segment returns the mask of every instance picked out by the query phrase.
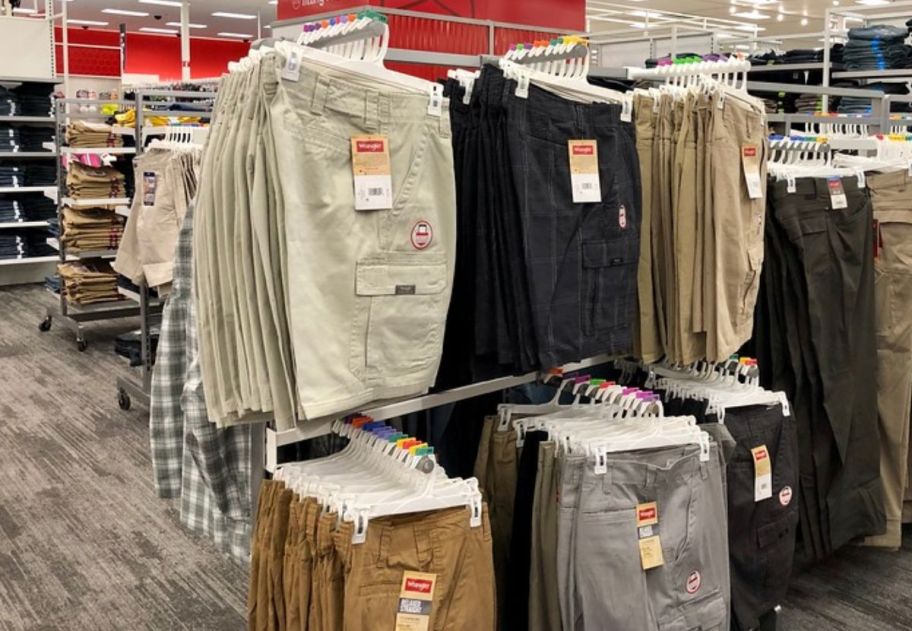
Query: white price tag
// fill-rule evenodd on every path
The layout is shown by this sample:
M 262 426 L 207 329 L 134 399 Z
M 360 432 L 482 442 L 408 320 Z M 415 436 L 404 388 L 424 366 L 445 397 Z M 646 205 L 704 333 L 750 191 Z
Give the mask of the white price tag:
M 762 188 L 760 174 L 760 158 L 757 145 L 751 144 L 744 144 L 741 149 L 742 159 L 742 166 L 750 199 L 760 199 L 762 196 Z
M 571 176 L 572 198 L 573 203 L 586 203 L 601 202 L 602 197 L 600 187 L 597 144 L 597 140 L 568 140 L 568 150 Z
M 286 80 L 297 82 L 300 77 L 300 57 L 297 50 L 292 50 L 287 59 L 281 73 L 281 77 Z
M 847 198 L 843 186 L 841 178 L 837 176 L 827 177 L 828 186 L 831 202 L 831 206 L 833 210 L 838 210 L 847 208 Z
M 385 136 L 359 136 L 351 138 L 355 206 L 355 210 L 378 210 L 391 209 L 393 205 L 393 198 L 390 161 L 388 141 Z
M 772 466 L 770 456 L 767 447 L 763 444 L 751 450 L 754 462 L 755 472 L 755 503 L 772 497 Z

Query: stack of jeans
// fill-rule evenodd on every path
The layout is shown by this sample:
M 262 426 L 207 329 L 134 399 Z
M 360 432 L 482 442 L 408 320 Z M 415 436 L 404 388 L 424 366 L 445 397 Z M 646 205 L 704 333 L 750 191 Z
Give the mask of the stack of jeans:
M 0 187 L 9 187 L 26 186 L 26 172 L 25 168 L 18 166 L 0 165 Z
M 16 200 L 24 212 L 25 221 L 40 221 L 49 220 L 57 217 L 57 207 L 54 201 L 39 193 L 31 193 L 17 196 Z M 0 199 L 0 205 L 8 200 Z
M 0 126 L 0 152 L 10 152 L 20 150 L 21 145 L 21 141 L 18 129 L 8 126 Z
M 43 143 L 54 142 L 54 133 L 46 128 L 34 127 L 23 127 L 18 130 L 19 142 L 21 151 L 41 151 L 46 150 Z
M 6 223 L 26 221 L 26 213 L 24 207 L 18 200 L 5 197 L 0 197 L 0 223 Z
M 847 70 L 880 70 L 910 67 L 910 47 L 904 44 L 909 29 L 886 25 L 875 25 L 867 27 L 850 29 L 848 33 L 849 38 L 845 45 L 843 56 L 843 60 Z
M 20 235 L 4 233 L 0 235 L 0 259 L 9 259 L 26 258 L 28 255 L 28 247 L 26 239 Z
M 19 105 L 19 115 L 28 116 L 52 116 L 52 100 L 53 86 L 50 84 L 40 84 L 26 83 L 14 89 L 15 96 Z
M 114 352 L 118 355 L 128 358 L 130 366 L 138 366 L 142 365 L 141 347 L 141 330 L 135 330 L 117 336 L 115 339 Z M 152 326 L 149 333 L 150 339 L 150 354 L 153 359 L 153 363 L 158 344 L 160 332 L 160 327 Z
M 28 186 L 56 186 L 56 176 L 57 174 L 56 167 L 52 165 L 34 164 L 29 164 L 25 169 L 25 181 Z M 0 171 L 0 178 L 2 178 L 2 171 Z

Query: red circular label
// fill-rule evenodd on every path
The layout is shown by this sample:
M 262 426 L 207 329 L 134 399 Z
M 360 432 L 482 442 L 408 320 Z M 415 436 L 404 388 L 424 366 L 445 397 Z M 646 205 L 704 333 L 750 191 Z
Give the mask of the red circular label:
M 425 249 L 431 244 L 433 237 L 433 230 L 429 222 L 420 219 L 413 227 L 411 234 L 411 242 L 414 248 L 421 250 Z
M 792 490 L 790 486 L 784 486 L 779 493 L 779 501 L 782 506 L 788 506 L 792 498 Z
M 700 589 L 702 582 L 701 575 L 699 571 L 693 571 L 689 576 L 686 583 L 686 590 L 688 594 L 694 594 Z

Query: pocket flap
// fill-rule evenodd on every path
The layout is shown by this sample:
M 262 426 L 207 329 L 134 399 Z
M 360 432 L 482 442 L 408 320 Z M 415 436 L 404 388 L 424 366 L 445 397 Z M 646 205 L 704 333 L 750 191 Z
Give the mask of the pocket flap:
M 799 521 L 798 511 L 794 510 L 790 510 L 776 518 L 772 523 L 759 527 L 757 532 L 758 544 L 761 548 L 765 548 L 775 543 L 788 534 L 789 529 L 794 529 Z
M 596 268 L 635 264 L 637 254 L 635 236 L 628 238 L 621 238 L 609 240 L 582 242 L 582 262 L 584 268 Z
M 424 256 L 410 256 L 404 257 L 392 257 L 380 259 L 369 259 L 358 262 L 356 276 L 356 294 L 363 296 L 402 295 L 422 295 L 437 294 L 443 292 L 447 284 L 447 270 L 445 262 L 441 259 Z
M 887 210 L 883 211 L 874 211 L 874 219 L 882 223 L 899 223 L 912 224 L 912 211 L 908 210 Z
M 803 235 L 815 234 L 827 231 L 827 221 L 825 217 L 817 215 L 819 216 L 806 217 L 800 218 L 800 230 Z
M 709 595 L 686 602 L 678 608 L 679 615 L 674 619 L 666 621 L 659 621 L 659 631 L 690 631 L 694 629 L 713 629 L 720 628 L 725 621 L 728 611 L 722 592 L 716 591 Z

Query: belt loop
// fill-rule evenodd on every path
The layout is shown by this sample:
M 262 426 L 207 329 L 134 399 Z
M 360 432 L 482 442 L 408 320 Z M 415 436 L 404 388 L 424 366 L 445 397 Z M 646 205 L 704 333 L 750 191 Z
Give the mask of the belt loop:
M 372 90 L 368 90 L 365 94 L 365 109 L 364 116 L 366 130 L 367 129 L 375 133 L 379 131 L 379 100 L 380 96 L 379 92 Z
M 417 558 L 420 564 L 424 566 L 429 565 L 433 557 L 431 539 L 431 529 L 419 523 L 416 523 L 413 527 L 414 536 Z
M 319 76 L 315 85 L 311 108 L 310 110 L 312 114 L 321 115 L 325 108 L 325 104 L 331 88 L 331 80 L 327 77 L 323 76 Z
M 390 126 L 392 115 L 392 111 L 391 98 L 389 94 L 379 93 L 378 96 L 378 114 L 380 125 L 384 130 L 388 130 Z
M 605 495 L 612 495 L 613 487 L 613 477 L 612 475 L 614 467 L 609 463 L 606 471 L 602 476 L 602 490 Z
M 439 134 L 441 138 L 449 138 L 451 135 L 451 123 L 449 110 L 445 102 L 445 106 L 441 114 L 438 118 Z
M 646 487 L 651 487 L 655 486 L 656 482 L 656 471 L 651 467 L 646 467 L 646 471 L 645 482 Z
M 708 479 L 709 475 L 709 461 L 705 462 L 701 461 L 699 463 L 701 477 L 704 481 Z
M 389 552 L 391 537 L 392 526 L 385 524 L 381 527 L 382 531 L 380 535 L 380 542 L 378 552 L 377 561 L 379 565 L 385 565 Z M 372 524 L 375 528 L 379 526 L 378 524 Z

